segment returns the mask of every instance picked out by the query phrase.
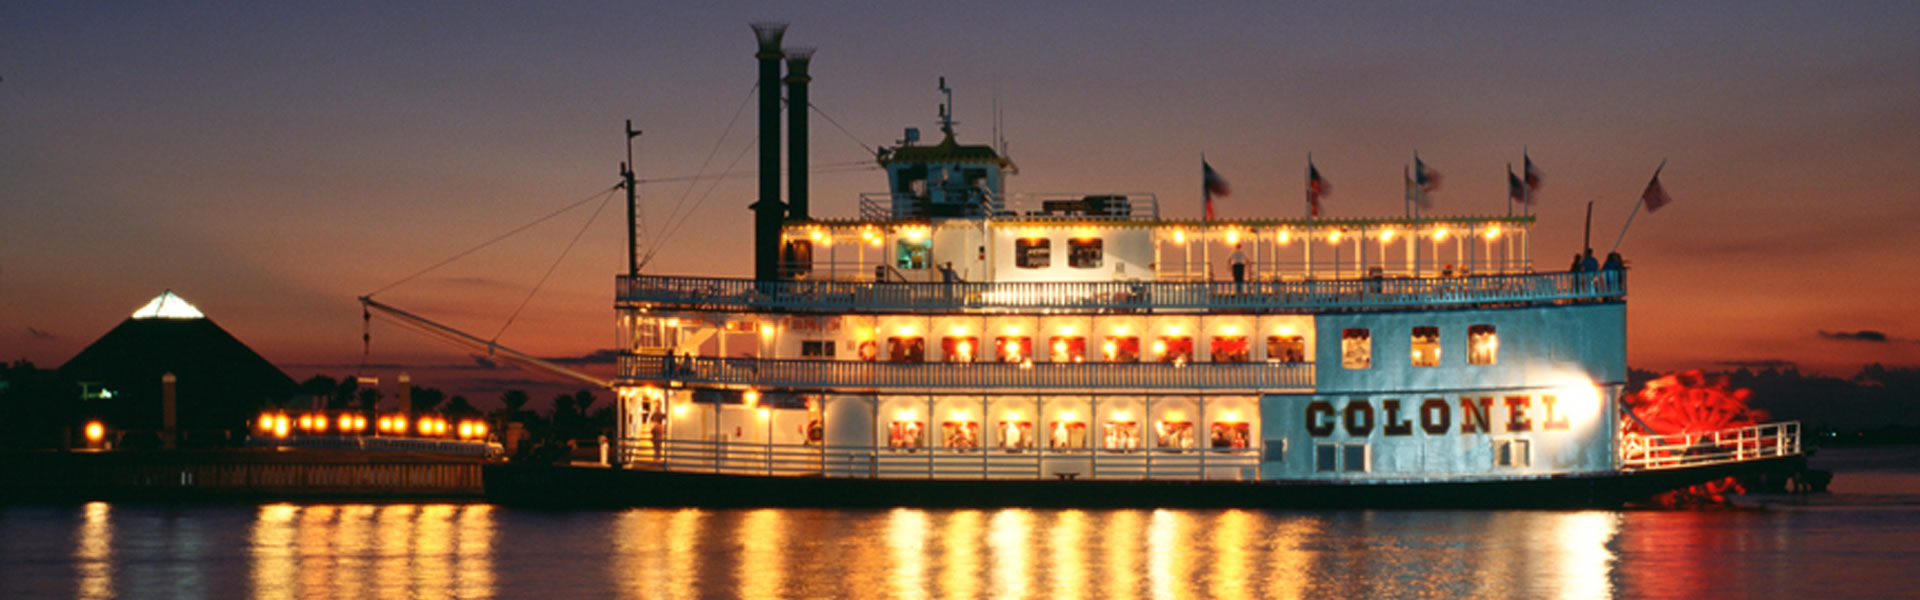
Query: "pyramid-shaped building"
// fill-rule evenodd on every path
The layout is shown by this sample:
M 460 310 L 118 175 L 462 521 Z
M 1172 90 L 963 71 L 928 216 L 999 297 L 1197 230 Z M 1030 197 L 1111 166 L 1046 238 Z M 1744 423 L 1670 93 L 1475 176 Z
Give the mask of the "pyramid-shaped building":
M 172 373 L 176 378 L 176 408 L 179 428 L 191 438 L 221 437 L 223 432 L 244 431 L 249 419 L 270 402 L 290 398 L 297 388 L 294 380 L 168 289 L 62 366 L 59 373 L 90 391 L 85 410 L 106 420 L 109 426 L 124 430 L 159 430 L 162 426 L 162 375 Z

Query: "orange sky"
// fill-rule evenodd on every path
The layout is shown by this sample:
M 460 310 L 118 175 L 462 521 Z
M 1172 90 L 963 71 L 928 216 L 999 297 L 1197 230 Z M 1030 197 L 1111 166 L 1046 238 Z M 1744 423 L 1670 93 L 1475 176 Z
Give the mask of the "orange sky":
M 788 3 L 707 8 L 686 3 L 537 6 L 195 4 L 175 6 L 17 2 L 0 9 L 0 338 L 0 357 L 58 366 L 163 289 L 172 288 L 294 376 L 350 373 L 364 358 L 357 297 L 615 183 L 624 119 L 644 130 L 638 160 L 642 179 L 721 170 L 751 145 L 751 113 L 724 131 L 754 84 L 750 20 L 789 20 L 788 45 L 815 46 L 813 103 L 848 131 L 813 120 L 815 165 L 860 164 L 909 125 L 932 131 L 939 75 L 953 85 L 962 141 L 986 143 L 997 89 L 1017 175 L 1010 192 L 1155 192 L 1171 217 L 1197 217 L 1201 152 L 1235 187 L 1218 209 L 1226 218 L 1299 215 L 1307 152 L 1335 187 L 1330 217 L 1398 215 L 1402 170 L 1415 151 L 1447 176 L 1436 213 L 1504 213 L 1505 171 L 1526 146 L 1548 176 L 1536 213 L 1535 261 L 1558 269 L 1578 247 L 1584 205 L 1593 200 L 1595 245 L 1605 252 L 1659 161 L 1674 205 L 1637 218 L 1621 249 L 1631 261 L 1630 364 L 1662 370 L 1784 360 L 1814 371 L 1847 375 L 1866 362 L 1920 365 L 1920 328 L 1913 313 L 1920 275 L 1920 77 L 1920 4 L 1644 3 L 1454 6 L 1382 5 L 905 3 L 807 11 Z M 592 212 L 580 210 L 378 296 L 382 299 L 490 337 Z M 573 356 L 612 346 L 611 280 L 622 269 L 620 207 L 612 203 L 499 341 L 540 355 Z M 747 214 L 752 178 L 643 185 L 643 205 L 655 240 L 676 204 L 691 215 L 663 247 L 650 273 L 748 275 Z M 412 368 L 473 363 L 464 353 L 377 323 L 369 361 Z M 814 175 L 815 214 L 852 216 L 858 193 L 885 189 L 876 170 Z

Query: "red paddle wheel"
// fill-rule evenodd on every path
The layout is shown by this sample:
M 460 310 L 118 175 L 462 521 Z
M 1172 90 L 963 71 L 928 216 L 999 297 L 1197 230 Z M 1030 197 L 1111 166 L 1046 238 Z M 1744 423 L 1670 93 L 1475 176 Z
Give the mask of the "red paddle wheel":
M 1648 382 L 1644 388 L 1623 398 L 1622 403 L 1627 418 L 1622 419 L 1624 457 L 1630 460 L 1645 460 L 1657 463 L 1664 459 L 1678 460 L 1705 445 L 1731 446 L 1742 442 L 1716 440 L 1711 433 L 1759 424 L 1767 418 L 1767 413 L 1748 407 L 1749 389 L 1732 389 L 1725 376 L 1707 377 L 1697 370 L 1664 376 Z M 1726 494 L 1744 492 L 1735 478 L 1729 477 L 1658 495 L 1655 502 L 1672 507 L 1726 503 Z M 1656 439 L 1663 443 L 1648 443 Z

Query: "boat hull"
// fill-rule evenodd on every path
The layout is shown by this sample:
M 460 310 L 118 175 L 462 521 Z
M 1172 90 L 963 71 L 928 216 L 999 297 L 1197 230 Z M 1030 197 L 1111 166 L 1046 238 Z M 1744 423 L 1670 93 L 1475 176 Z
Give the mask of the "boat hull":
M 1031 507 L 1116 508 L 1202 507 L 1335 509 L 1354 508 L 1613 508 L 1669 491 L 1731 476 L 1792 473 L 1804 468 L 1803 456 L 1775 458 L 1675 469 L 1583 475 L 1467 481 L 1399 481 L 1395 482 L 1076 480 L 846 479 L 811 476 L 787 477 L 678 472 L 642 468 L 614 469 L 601 467 L 498 464 L 483 467 L 483 483 L 489 500 L 502 505 L 558 508 L 677 507 Z

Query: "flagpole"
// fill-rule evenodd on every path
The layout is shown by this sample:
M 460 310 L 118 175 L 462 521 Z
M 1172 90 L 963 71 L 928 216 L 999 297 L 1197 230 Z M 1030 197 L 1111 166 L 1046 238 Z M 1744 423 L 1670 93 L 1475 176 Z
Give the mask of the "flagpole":
M 1609 255 L 1616 251 L 1623 240 L 1625 234 L 1636 216 L 1645 202 L 1646 193 L 1643 193 L 1625 223 L 1613 246 L 1609 251 Z M 1667 160 L 1664 157 L 1650 181 L 1657 181 L 1657 177 L 1663 169 Z
M 1309 164 L 1307 187 L 1308 191 L 1307 214 L 1309 222 L 1314 221 L 1316 216 L 1313 205 L 1317 199 L 1316 192 L 1313 187 L 1314 183 L 1312 179 L 1313 166 L 1311 150 L 1307 155 L 1308 164 Z
M 1530 158 L 1527 147 L 1523 144 L 1523 171 L 1521 175 L 1523 182 L 1523 195 L 1522 199 L 1523 211 L 1523 216 L 1530 216 L 1532 183 L 1530 179 L 1533 173 L 1529 170 L 1530 164 Z
M 1514 199 L 1510 193 L 1506 200 L 1507 217 L 1512 217 L 1512 207 Z M 1513 176 L 1510 162 L 1507 165 L 1507 172 L 1510 180 Z

